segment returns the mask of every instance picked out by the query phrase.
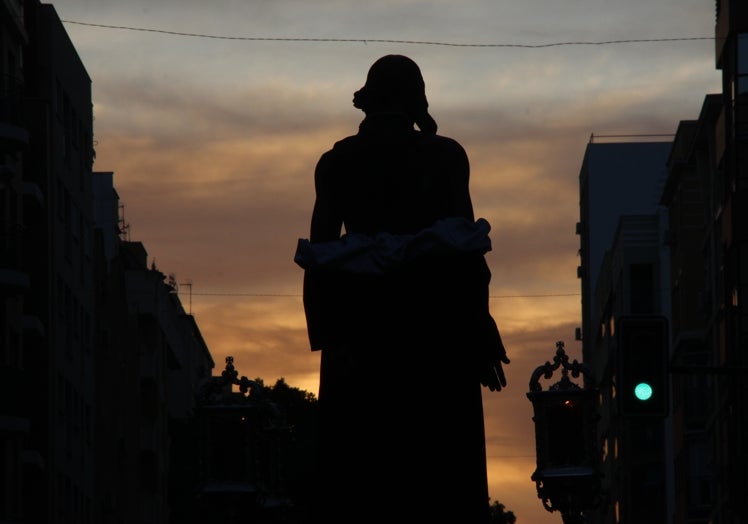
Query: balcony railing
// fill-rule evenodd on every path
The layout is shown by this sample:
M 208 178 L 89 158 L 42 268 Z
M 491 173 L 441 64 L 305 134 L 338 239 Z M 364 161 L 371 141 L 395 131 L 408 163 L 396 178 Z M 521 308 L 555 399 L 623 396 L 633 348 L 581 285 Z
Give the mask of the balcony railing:
M 17 224 L 14 228 L 13 226 L 4 231 L 0 231 L 0 268 L 7 269 L 21 269 L 22 263 L 23 226 Z
M 0 78 L 0 152 L 11 152 L 28 143 L 28 132 L 24 126 L 23 97 L 23 83 L 20 78 L 10 75 L 5 75 Z
M 5 75 L 0 76 L 0 123 L 9 124 L 18 126 L 22 125 L 23 89 L 23 83 L 22 79 L 12 75 Z

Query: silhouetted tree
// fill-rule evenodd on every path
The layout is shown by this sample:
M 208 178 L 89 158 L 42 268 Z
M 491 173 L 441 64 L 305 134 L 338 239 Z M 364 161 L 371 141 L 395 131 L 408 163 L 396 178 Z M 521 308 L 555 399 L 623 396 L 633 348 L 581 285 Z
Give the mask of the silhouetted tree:
M 287 412 L 296 410 L 300 408 L 305 409 L 316 404 L 316 398 L 314 394 L 289 385 L 286 382 L 281 376 L 272 387 L 265 386 L 263 381 L 260 377 L 253 380 L 262 387 L 263 396 L 275 402 Z
M 505 505 L 497 501 L 493 501 L 490 507 L 490 524 L 515 524 L 516 520 L 516 517 L 512 511 L 505 511 Z

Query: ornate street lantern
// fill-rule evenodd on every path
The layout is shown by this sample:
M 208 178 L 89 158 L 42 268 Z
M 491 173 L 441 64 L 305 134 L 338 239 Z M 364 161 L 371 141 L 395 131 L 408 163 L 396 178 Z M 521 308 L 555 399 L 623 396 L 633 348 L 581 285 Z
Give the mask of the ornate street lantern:
M 585 523 L 585 512 L 595 507 L 599 501 L 600 479 L 600 454 L 597 448 L 597 431 L 599 391 L 595 388 L 589 369 L 575 360 L 570 364 L 562 341 L 558 341 L 553 364 L 547 362 L 535 370 L 530 378 L 528 397 L 533 404 L 535 429 L 537 467 L 530 479 L 536 482 L 537 494 L 548 512 L 560 511 L 565 524 Z M 561 380 L 543 391 L 539 381 L 541 377 L 549 379 L 561 367 Z M 584 375 L 584 387 L 574 384 L 569 377 L 570 372 L 574 378 Z
M 199 459 L 200 468 L 195 475 L 195 492 L 193 512 L 197 522 L 241 522 L 276 521 L 276 513 L 287 510 L 289 501 L 285 499 L 284 468 L 285 444 L 291 433 L 281 407 L 263 394 L 262 384 L 239 376 L 232 356 L 227 356 L 225 369 L 220 376 L 213 376 L 202 385 L 198 393 L 196 414 L 197 430 L 193 452 Z

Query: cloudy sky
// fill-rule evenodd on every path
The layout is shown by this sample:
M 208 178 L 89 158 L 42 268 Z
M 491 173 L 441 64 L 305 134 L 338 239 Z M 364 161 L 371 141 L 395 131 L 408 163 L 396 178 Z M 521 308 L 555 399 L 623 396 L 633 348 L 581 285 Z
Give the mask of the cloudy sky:
M 312 172 L 319 155 L 344 136 L 354 133 L 363 115 L 350 104 L 372 61 L 387 53 L 407 54 L 419 64 L 425 77 L 430 108 L 442 134 L 458 139 L 471 160 L 471 187 L 476 215 L 490 221 L 493 249 L 487 256 L 492 271 L 491 306 L 512 360 L 506 391 L 485 394 L 491 497 L 514 511 L 520 524 L 559 523 L 561 515 L 544 511 L 529 477 L 536 466 L 531 404 L 525 395 L 532 370 L 553 357 L 556 340 L 564 340 L 569 357 L 582 359 L 573 329 L 581 323 L 578 241 L 574 228 L 579 216 L 578 174 L 590 135 L 673 134 L 680 120 L 697 118 L 705 94 L 720 91 L 720 76 L 714 65 L 714 2 L 709 0 L 366 0 L 178 0 L 63 0 L 53 3 L 93 82 L 97 171 L 112 171 L 132 240 L 142 241 L 159 270 L 177 277 L 183 304 L 194 314 L 220 371 L 226 356 L 233 355 L 240 374 L 274 383 L 281 376 L 291 385 L 316 393 L 319 356 L 308 349 L 301 298 L 302 271 L 292 260 L 298 238 L 307 237 L 313 198 Z M 447 385 L 425 385 L 423 402 L 438 402 Z

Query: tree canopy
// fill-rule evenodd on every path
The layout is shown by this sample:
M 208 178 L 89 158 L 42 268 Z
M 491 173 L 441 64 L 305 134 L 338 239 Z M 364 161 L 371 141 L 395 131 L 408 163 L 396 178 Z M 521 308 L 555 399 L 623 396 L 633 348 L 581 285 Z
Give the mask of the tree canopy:
M 490 506 L 490 524 L 515 524 L 516 520 L 516 517 L 512 511 L 508 511 L 505 509 L 505 505 L 497 501 L 493 501 Z

